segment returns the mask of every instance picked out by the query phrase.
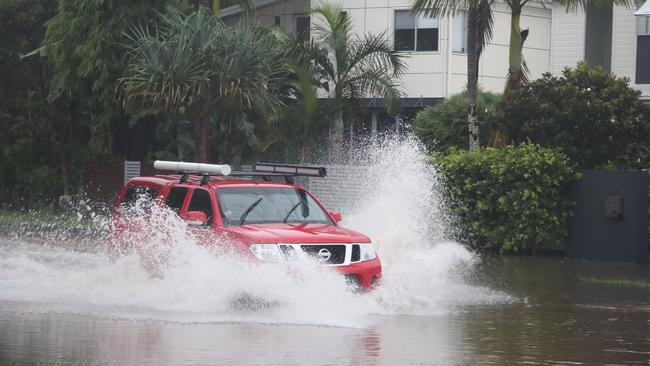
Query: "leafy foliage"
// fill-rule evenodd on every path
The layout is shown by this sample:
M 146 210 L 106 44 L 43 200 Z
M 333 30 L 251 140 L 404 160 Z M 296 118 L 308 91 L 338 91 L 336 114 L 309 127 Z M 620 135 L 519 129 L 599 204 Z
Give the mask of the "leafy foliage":
M 638 168 L 647 167 L 650 162 L 650 109 L 639 100 L 640 92 L 630 87 L 628 79 L 617 77 L 598 68 L 589 68 L 587 64 L 581 63 L 574 69 L 566 68 L 559 78 L 548 74 L 511 94 L 510 99 L 503 109 L 503 124 L 510 131 L 515 142 L 529 141 L 547 147 L 557 147 L 581 168 L 595 168 L 609 166 L 615 166 L 621 168 Z
M 50 100 L 68 93 L 81 102 L 81 107 L 90 112 L 88 116 L 93 138 L 93 144 L 95 151 L 127 155 L 129 147 L 121 141 L 127 139 L 119 133 L 125 130 L 129 133 L 128 128 L 129 117 L 125 115 L 116 93 L 117 80 L 124 74 L 127 64 L 122 46 L 126 41 L 125 33 L 131 25 L 138 22 L 155 20 L 157 11 L 163 11 L 170 2 L 163 0 L 59 0 L 57 14 L 48 21 L 43 50 L 44 54 L 54 65 L 54 77 L 51 82 Z
M 87 130 L 80 120 L 83 116 L 76 112 L 75 102 L 66 97 L 55 102 L 47 101 L 52 73 L 52 67 L 44 58 L 23 56 L 38 48 L 43 40 L 46 21 L 56 14 L 57 5 L 55 1 L 1 0 L 0 5 L 0 77 L 0 201 L 2 205 L 11 204 L 19 205 L 44 204 L 51 198 L 65 193 L 79 181 L 79 162 L 86 152 Z
M 419 112 L 413 122 L 413 131 L 429 150 L 441 152 L 454 148 L 462 149 L 467 147 L 467 92 L 463 92 L 451 96 L 440 104 L 433 107 L 429 107 Z M 481 129 L 490 130 L 495 124 L 496 119 L 495 114 L 500 98 L 498 94 L 487 92 L 479 92 L 477 99 L 477 111 L 478 119 L 481 123 Z M 483 133 L 481 145 L 485 146 L 487 139 L 487 135 Z
M 489 148 L 470 151 L 456 150 L 435 157 L 443 182 L 444 196 L 448 197 L 448 209 L 453 219 L 452 225 L 457 239 L 479 250 L 505 252 L 513 252 L 538 245 L 560 245 L 568 232 L 566 225 L 572 204 L 563 197 L 568 184 L 578 178 L 574 165 L 562 154 L 554 150 L 543 148 L 530 144 L 523 144 L 498 150 Z
M 219 18 L 204 7 L 187 15 L 173 11 L 163 15 L 160 24 L 152 27 L 142 26 L 132 30 L 128 43 L 130 64 L 125 75 L 121 80 L 121 88 L 127 103 L 147 113 L 165 112 L 186 115 L 193 125 L 193 132 L 198 161 L 209 161 L 212 152 L 213 130 L 215 139 L 219 139 L 220 157 L 225 160 L 232 161 L 233 156 L 241 156 L 241 146 L 255 145 L 255 121 L 263 121 L 256 115 L 264 115 L 266 120 L 273 120 L 285 106 L 284 97 L 291 93 L 290 72 L 285 63 L 286 49 L 277 37 L 268 29 L 244 25 L 226 27 Z
M 353 111 L 359 99 L 365 97 L 383 98 L 389 107 L 394 106 L 401 94 L 398 84 L 398 78 L 405 70 L 404 55 L 393 51 L 390 42 L 385 34 L 368 34 L 362 37 L 353 32 L 351 19 L 341 6 L 329 3 L 324 3 L 319 7 L 310 10 L 310 14 L 317 16 L 314 28 L 314 40 L 306 42 L 296 42 L 291 56 L 299 62 L 309 64 L 311 70 L 315 72 L 317 85 L 324 89 L 333 100 L 336 113 L 332 127 L 332 142 L 335 155 L 340 152 L 344 126 L 344 111 Z

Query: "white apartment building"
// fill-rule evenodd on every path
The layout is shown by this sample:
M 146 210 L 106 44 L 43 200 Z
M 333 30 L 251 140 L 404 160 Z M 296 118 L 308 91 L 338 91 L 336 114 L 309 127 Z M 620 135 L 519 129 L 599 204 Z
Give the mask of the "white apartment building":
M 642 91 L 644 98 L 650 98 L 650 17 L 634 17 L 634 10 L 616 6 L 568 13 L 561 5 L 546 7 L 534 4 L 523 9 L 520 25 L 522 29 L 529 29 L 529 34 L 524 44 L 523 55 L 530 71 L 530 79 L 537 79 L 545 72 L 560 73 L 564 67 L 573 66 L 580 60 L 586 60 L 593 65 L 599 65 L 620 76 L 629 76 L 634 87 Z M 405 119 L 424 106 L 434 105 L 450 95 L 463 90 L 466 84 L 466 14 L 460 13 L 453 17 L 429 19 L 412 15 L 410 11 L 411 0 L 329 0 L 338 2 L 351 17 L 354 31 L 361 35 L 369 33 L 384 33 L 396 49 L 406 53 L 407 72 L 400 79 L 404 96 L 401 107 L 406 111 Z M 493 37 L 481 56 L 479 67 L 479 84 L 485 90 L 501 92 L 505 84 L 508 67 L 508 49 L 510 33 L 510 14 L 505 4 L 497 4 L 493 9 L 494 26 Z M 311 19 L 306 13 L 307 9 L 317 6 L 320 0 L 258 0 L 256 14 L 263 26 L 277 25 L 308 38 L 310 28 L 319 19 Z M 372 117 L 372 130 L 377 131 L 377 117 L 392 129 L 393 119 L 382 115 L 383 105 L 382 101 L 369 99 L 363 102 Z M 222 17 L 226 23 L 237 23 L 241 13 L 237 5 L 223 10 Z

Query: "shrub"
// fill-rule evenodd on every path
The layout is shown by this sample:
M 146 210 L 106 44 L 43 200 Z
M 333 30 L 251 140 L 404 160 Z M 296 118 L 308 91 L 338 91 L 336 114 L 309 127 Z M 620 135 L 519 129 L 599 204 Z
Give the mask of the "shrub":
M 430 151 L 446 151 L 452 148 L 468 148 L 467 91 L 451 96 L 442 103 L 434 107 L 429 107 L 418 113 L 413 123 L 414 132 Z M 495 110 L 501 98 L 498 94 L 486 92 L 479 92 L 477 99 L 478 118 L 481 126 L 480 140 L 484 147 L 489 137 L 489 131 L 494 123 Z
M 547 74 L 512 93 L 507 104 L 503 106 L 503 125 L 510 131 L 515 142 L 524 142 L 529 141 L 545 147 L 557 147 L 582 168 L 638 168 L 647 167 L 650 162 L 650 109 L 639 100 L 640 92 L 630 87 L 629 79 L 617 77 L 604 71 L 599 67 L 590 69 L 586 63 L 579 63 L 575 69 L 566 68 L 560 77 Z
M 438 164 L 448 211 L 456 239 L 480 250 L 506 252 L 515 252 L 519 250 L 540 245 L 560 245 L 567 234 L 567 222 L 572 204 L 564 195 L 569 183 L 578 178 L 574 165 L 560 152 L 530 144 L 517 145 L 498 150 L 489 148 L 472 151 L 454 150 L 446 154 L 437 156 L 433 159 Z

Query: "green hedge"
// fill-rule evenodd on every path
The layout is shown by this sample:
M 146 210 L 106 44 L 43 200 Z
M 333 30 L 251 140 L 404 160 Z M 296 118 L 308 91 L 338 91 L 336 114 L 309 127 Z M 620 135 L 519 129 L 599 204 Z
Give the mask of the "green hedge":
M 567 222 L 573 203 L 568 201 L 564 195 L 568 185 L 579 177 L 575 167 L 566 156 L 556 150 L 543 148 L 530 144 L 523 144 L 518 146 L 509 146 L 503 149 L 480 149 L 472 152 L 457 150 L 434 157 L 442 182 L 443 195 L 447 200 L 446 205 L 456 239 L 479 250 L 505 252 L 512 252 L 540 245 L 561 245 L 567 234 Z

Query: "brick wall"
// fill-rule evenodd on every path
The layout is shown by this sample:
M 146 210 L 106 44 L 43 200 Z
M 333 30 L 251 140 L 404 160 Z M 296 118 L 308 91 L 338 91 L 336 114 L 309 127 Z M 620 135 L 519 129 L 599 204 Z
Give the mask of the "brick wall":
M 115 201 L 124 184 L 124 160 L 102 160 L 100 161 L 88 161 L 84 162 L 82 177 L 86 195 L 93 201 L 100 202 L 105 204 L 112 205 Z M 151 163 L 145 162 L 141 162 L 141 176 L 151 176 L 157 174 Z

